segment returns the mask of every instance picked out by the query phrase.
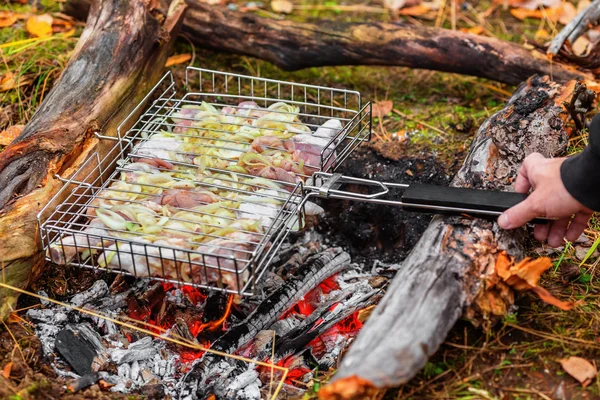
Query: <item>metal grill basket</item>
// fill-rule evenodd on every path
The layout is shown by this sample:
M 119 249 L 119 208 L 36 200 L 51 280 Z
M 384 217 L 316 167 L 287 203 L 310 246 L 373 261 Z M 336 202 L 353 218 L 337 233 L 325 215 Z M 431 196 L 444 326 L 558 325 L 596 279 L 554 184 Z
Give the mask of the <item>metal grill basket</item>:
M 303 224 L 306 199 L 304 184 L 313 173 L 332 173 L 360 143 L 370 139 L 370 104 L 362 106 L 359 92 L 266 79 L 189 67 L 186 71 L 184 94 L 178 95 L 173 74 L 168 72 L 119 127 L 116 138 L 96 134 L 104 146 L 114 141 L 104 158 L 94 153 L 70 179 L 62 179 L 65 185 L 39 214 L 41 238 L 47 259 L 54 262 L 142 277 L 247 295 L 253 294 L 268 265 L 291 230 L 300 228 Z M 320 151 L 307 159 L 298 149 L 286 146 L 302 146 L 301 142 L 291 145 L 290 131 L 296 135 L 312 135 L 319 144 Z M 259 170 L 255 161 L 258 153 L 271 155 L 278 165 Z M 275 139 L 253 150 L 254 139 L 260 136 L 281 136 L 279 141 Z M 288 131 L 281 128 L 282 120 L 293 118 Z

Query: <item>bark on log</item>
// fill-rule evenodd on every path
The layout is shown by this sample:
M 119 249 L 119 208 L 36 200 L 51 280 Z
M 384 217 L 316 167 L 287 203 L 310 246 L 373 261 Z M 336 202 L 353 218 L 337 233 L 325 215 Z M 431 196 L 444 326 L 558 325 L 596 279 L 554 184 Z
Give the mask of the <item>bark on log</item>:
M 593 77 L 570 67 L 550 62 L 542 53 L 528 51 L 520 45 L 491 38 L 444 29 L 389 23 L 370 22 L 353 23 L 325 20 L 314 23 L 301 23 L 285 20 L 274 20 L 210 5 L 198 0 L 188 0 L 189 9 L 185 17 L 183 29 L 194 43 L 199 46 L 264 59 L 284 69 L 293 70 L 310 67 L 344 65 L 369 65 L 400 66 L 450 72 L 481 77 L 510 84 L 518 84 L 535 74 L 550 75 L 558 82 Z M 86 5 L 90 0 L 68 0 L 65 5 L 65 12 L 80 19 L 86 15 Z
M 140 0 L 98 0 L 92 4 L 87 23 L 70 61 L 59 80 L 23 131 L 0 155 L 0 263 L 3 282 L 24 288 L 39 271 L 43 263 L 38 234 L 36 215 L 63 184 L 54 175 L 69 177 L 93 151 L 103 156 L 114 143 L 98 140 L 92 133 L 116 136 L 116 127 L 133 109 L 162 75 L 166 58 L 178 33 L 186 6 L 181 0 L 176 0 L 166 9 L 151 9 L 148 2 Z M 0 293 L 0 319 L 12 310 L 17 294 L 3 289 Z
M 397 386 L 408 381 L 425 365 L 429 357 L 435 353 L 458 318 L 466 313 L 467 317 L 476 318 L 478 313 L 505 313 L 513 300 L 512 290 L 501 294 L 486 291 L 485 278 L 494 274 L 497 254 L 503 250 L 519 260 L 524 257 L 525 230 L 502 231 L 493 222 L 477 219 L 436 216 L 395 277 L 388 290 L 342 361 L 332 383 L 318 391 L 321 399 L 364 399 L 375 390 Z M 485 121 L 478 131 L 462 167 L 452 182 L 452 186 L 509 190 L 523 159 L 530 153 L 538 152 L 548 156 L 559 154 L 565 150 L 568 138 L 563 126 L 567 117 L 562 103 L 571 99 L 574 89 L 574 81 L 563 87 L 544 78 L 535 77 L 519 87 L 504 108 Z M 489 295 L 497 297 L 494 310 L 488 306 Z M 491 318 L 495 315 L 483 315 L 483 320 Z

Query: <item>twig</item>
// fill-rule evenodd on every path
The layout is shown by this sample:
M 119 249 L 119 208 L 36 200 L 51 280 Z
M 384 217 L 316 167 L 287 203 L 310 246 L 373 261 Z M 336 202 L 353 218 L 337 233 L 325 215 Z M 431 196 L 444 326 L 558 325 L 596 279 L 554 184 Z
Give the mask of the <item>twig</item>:
M 531 389 L 509 388 L 502 388 L 501 390 L 512 392 L 521 393 L 534 394 L 540 397 L 545 400 L 552 400 L 551 398 L 542 392 L 538 390 L 533 388 Z

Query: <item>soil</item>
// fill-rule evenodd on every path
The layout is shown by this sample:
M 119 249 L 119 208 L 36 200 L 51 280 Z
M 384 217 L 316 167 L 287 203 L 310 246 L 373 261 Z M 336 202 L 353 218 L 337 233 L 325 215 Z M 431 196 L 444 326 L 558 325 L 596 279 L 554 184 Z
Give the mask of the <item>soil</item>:
M 431 214 L 408 212 L 397 206 L 390 206 L 346 200 L 325 200 L 320 203 L 326 211 L 317 224 L 316 230 L 330 240 L 332 244 L 344 247 L 351 254 L 353 262 L 366 263 L 369 267 L 376 260 L 386 263 L 398 263 L 404 259 L 417 242 L 429 223 Z M 447 167 L 430 154 L 420 153 L 410 156 L 397 154 L 411 154 L 411 149 L 407 146 L 398 144 L 395 151 L 386 151 L 386 158 L 376 151 L 377 147 L 367 147 L 357 150 L 341 167 L 339 172 L 349 176 L 383 181 L 408 183 L 417 182 L 440 185 L 447 185 L 455 172 L 456 166 Z M 403 193 L 399 190 L 392 190 L 385 198 L 398 201 Z M 367 193 L 366 187 L 347 185 L 341 189 Z

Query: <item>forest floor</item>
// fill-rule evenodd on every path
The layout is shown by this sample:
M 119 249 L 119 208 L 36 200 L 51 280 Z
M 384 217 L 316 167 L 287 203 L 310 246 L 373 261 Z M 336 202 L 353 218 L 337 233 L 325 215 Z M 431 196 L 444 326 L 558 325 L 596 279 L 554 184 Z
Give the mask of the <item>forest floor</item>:
M 579 356 L 596 365 L 600 362 L 600 260 L 593 252 L 600 241 L 600 218 L 594 217 L 585 233 L 587 239 L 580 243 L 567 243 L 560 249 L 550 249 L 532 239 L 529 248 L 532 256 L 545 255 L 553 258 L 556 267 L 542 276 L 542 285 L 561 300 L 578 301 L 578 306 L 569 311 L 562 311 L 526 293 L 518 298 L 516 309 L 487 333 L 461 320 L 453 329 L 444 344 L 416 378 L 410 383 L 383 395 L 390 399 L 600 399 L 600 380 L 596 379 L 585 388 L 563 370 L 558 360 L 570 356 Z M 286 72 L 266 62 L 250 58 L 222 54 L 194 48 L 184 36 L 177 43 L 174 54 L 191 54 L 192 60 L 172 67 L 178 77 L 187 65 L 319 85 L 341 87 L 360 91 L 366 100 L 374 102 L 390 101 L 393 106 L 390 112 L 373 120 L 373 147 L 391 149 L 387 156 L 395 161 L 404 157 L 435 157 L 451 176 L 457 169 L 478 126 L 503 105 L 515 88 L 487 80 L 458 75 L 402 68 L 358 67 L 311 68 L 295 72 Z M 82 30 L 82 24 L 74 24 L 71 29 L 54 33 L 51 39 L 32 39 L 24 20 L 20 19 L 6 28 L 0 28 L 0 132 L 10 127 L 24 124 L 29 120 L 64 68 Z M 517 19 L 511 13 L 511 9 L 485 1 L 460 3 L 456 14 L 450 11 L 450 2 L 443 1 L 438 10 L 432 9 L 422 15 L 396 17 L 408 23 L 461 29 L 519 43 L 545 43 L 562 27 L 542 12 L 542 18 Z M 54 383 L 44 381 L 44 367 L 33 340 L 28 339 L 31 328 L 15 313 L 6 326 L 0 327 L 0 371 L 8 372 L 10 387 L 0 390 L 15 399 L 35 397 L 45 391 L 48 398 L 53 398 Z M 298 0 L 293 2 L 296 8 L 287 18 L 306 21 L 321 18 L 345 20 L 390 20 L 394 18 L 379 1 L 355 2 Z M 43 2 L 38 7 L 17 3 L 0 4 L 0 24 L 4 15 L 19 13 L 50 14 L 60 21 L 60 3 Z M 271 15 L 269 4 L 237 2 L 238 7 L 258 5 L 258 10 L 248 11 Z M 579 152 L 586 142 L 581 137 L 572 139 L 569 153 Z

